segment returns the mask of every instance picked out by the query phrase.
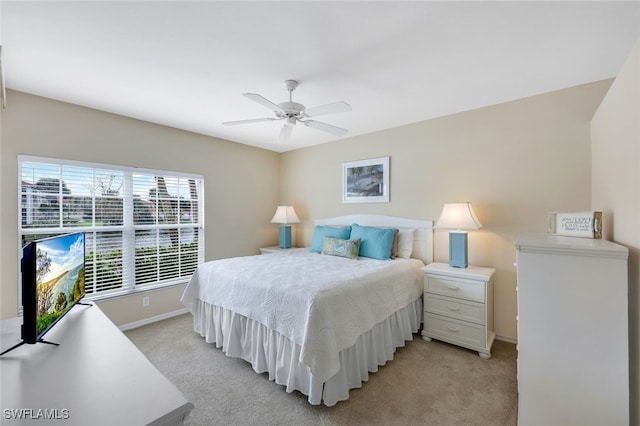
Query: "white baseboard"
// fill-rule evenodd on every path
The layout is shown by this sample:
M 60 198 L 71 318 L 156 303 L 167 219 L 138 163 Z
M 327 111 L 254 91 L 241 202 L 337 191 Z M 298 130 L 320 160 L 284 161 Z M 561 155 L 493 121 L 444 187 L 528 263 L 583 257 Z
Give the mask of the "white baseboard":
M 498 335 L 496 335 L 495 338 L 497 340 L 503 341 L 508 343 L 517 344 L 517 339 L 514 339 L 509 337 Z
M 137 328 L 146 325 L 159 321 L 180 315 L 190 312 L 186 308 L 182 308 L 182 309 L 166 313 L 152 317 L 130 323 L 124 324 L 118 327 L 121 331 L 125 331 Z

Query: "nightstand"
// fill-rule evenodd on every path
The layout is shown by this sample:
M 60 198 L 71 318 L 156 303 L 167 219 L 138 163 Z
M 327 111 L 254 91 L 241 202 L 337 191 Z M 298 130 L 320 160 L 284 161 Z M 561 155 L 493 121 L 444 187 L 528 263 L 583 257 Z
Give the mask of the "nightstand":
M 288 250 L 295 249 L 295 247 L 287 248 L 288 249 L 283 249 L 278 246 L 271 246 L 269 247 L 259 248 L 261 254 L 274 253 L 283 252 Z
M 424 327 L 422 333 L 423 339 L 429 341 L 436 339 L 477 351 L 480 357 L 487 359 L 491 357 L 491 347 L 495 337 L 493 315 L 493 275 L 496 269 L 470 266 L 466 268 L 457 268 L 451 267 L 447 264 L 434 262 L 424 267 Z

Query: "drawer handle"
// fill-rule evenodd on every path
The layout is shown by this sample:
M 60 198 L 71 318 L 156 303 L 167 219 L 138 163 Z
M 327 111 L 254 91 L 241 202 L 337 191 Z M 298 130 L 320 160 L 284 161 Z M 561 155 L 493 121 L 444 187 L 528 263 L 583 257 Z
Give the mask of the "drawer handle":
M 459 287 L 454 285 L 449 285 L 451 284 L 447 285 L 447 288 L 451 290 L 459 290 Z
M 448 325 L 447 328 L 450 331 L 454 332 L 458 332 L 460 329 L 458 327 L 450 325 Z
M 447 306 L 449 310 L 455 311 L 459 311 L 460 309 L 461 308 L 457 305 L 452 304 L 448 304 Z

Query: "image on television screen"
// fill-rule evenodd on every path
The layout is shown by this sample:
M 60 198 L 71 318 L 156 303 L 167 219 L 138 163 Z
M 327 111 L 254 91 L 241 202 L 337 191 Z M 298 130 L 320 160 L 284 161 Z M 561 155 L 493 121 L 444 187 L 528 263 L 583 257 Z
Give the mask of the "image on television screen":
M 69 309 L 85 295 L 84 242 L 84 233 L 76 233 L 38 241 L 36 245 L 36 320 L 38 337 L 44 332 Z

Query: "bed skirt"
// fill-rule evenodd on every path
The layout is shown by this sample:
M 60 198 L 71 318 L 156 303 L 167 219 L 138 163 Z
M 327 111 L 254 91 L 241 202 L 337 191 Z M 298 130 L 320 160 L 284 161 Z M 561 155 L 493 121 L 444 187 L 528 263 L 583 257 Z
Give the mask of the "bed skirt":
M 286 391 L 290 393 L 296 390 L 308 396 L 309 403 L 316 405 L 323 404 L 329 407 L 349 398 L 349 389 L 361 387 L 363 382 L 368 380 L 368 372 L 375 372 L 388 361 L 392 360 L 396 348 L 405 346 L 405 341 L 413 340 L 413 333 L 417 333 L 422 321 L 423 310 L 422 299 L 419 298 L 358 337 L 355 344 L 339 353 L 340 369 L 336 374 L 324 382 L 314 377 L 307 366 L 299 362 L 301 347 L 279 333 L 268 328 L 258 322 L 220 307 L 198 300 L 194 305 L 194 331 L 204 337 L 207 343 L 213 343 L 229 357 L 240 358 L 250 363 L 257 373 L 269 372 L 269 379 L 286 387 Z

